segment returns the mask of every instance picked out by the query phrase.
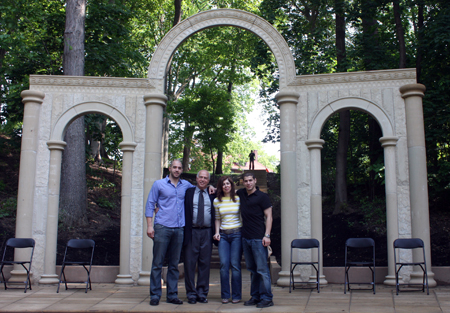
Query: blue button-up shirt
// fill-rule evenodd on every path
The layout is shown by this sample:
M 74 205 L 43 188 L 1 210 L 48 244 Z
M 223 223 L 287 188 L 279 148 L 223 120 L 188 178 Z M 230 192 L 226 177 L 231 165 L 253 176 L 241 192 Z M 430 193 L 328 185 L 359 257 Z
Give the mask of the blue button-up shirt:
M 157 205 L 158 211 L 154 220 L 154 224 L 159 224 L 168 227 L 184 227 L 185 225 L 184 203 L 185 195 L 187 189 L 195 186 L 185 180 L 180 179 L 176 187 L 170 180 L 168 175 L 166 178 L 155 181 L 149 193 L 146 205 L 146 211 L 145 213 L 146 217 L 153 217 L 155 208 Z

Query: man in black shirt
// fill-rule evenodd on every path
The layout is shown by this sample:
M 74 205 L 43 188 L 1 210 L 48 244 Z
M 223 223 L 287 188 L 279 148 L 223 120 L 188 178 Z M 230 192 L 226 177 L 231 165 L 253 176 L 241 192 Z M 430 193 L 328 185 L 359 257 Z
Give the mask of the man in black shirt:
M 251 150 L 251 153 L 249 155 L 249 160 L 250 158 L 249 165 L 249 170 L 254 170 L 254 168 L 255 156 L 256 156 L 253 150 Z
M 241 189 L 236 192 L 240 198 L 240 208 L 243 225 L 242 230 L 242 244 L 247 268 L 251 273 L 251 299 L 244 303 L 245 307 L 255 305 L 259 308 L 263 308 L 273 306 L 273 295 L 271 291 L 271 280 L 269 267 L 267 262 L 268 256 L 268 247 L 271 243 L 270 236 L 272 225 L 272 205 L 268 195 L 260 191 L 256 184 L 256 179 L 252 173 L 244 173 L 244 182 L 245 190 Z

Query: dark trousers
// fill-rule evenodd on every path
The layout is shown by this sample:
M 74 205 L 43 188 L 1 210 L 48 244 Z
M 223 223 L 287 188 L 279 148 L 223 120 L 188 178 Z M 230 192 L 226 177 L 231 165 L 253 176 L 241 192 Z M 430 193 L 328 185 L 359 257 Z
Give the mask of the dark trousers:
M 212 249 L 212 233 L 211 228 L 197 229 L 193 228 L 192 231 L 192 237 L 188 244 L 184 248 L 184 259 L 185 281 L 186 294 L 188 299 L 208 298 L 207 297 L 209 290 L 210 265 Z M 197 264 L 198 266 L 197 284 L 195 286 L 195 273 Z

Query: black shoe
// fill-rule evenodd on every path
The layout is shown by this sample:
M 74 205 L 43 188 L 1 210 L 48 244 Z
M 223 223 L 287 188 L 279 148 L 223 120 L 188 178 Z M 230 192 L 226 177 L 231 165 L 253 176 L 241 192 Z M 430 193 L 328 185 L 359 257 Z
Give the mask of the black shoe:
M 201 297 L 202 298 L 198 298 L 198 302 L 203 303 L 208 303 L 208 302 L 207 298 Z
M 174 298 L 169 300 L 168 298 L 166 302 L 169 303 L 170 303 L 174 304 L 179 305 L 183 304 L 183 301 L 177 298 Z
M 159 299 L 155 298 L 150 300 L 150 305 L 155 306 L 159 305 Z
M 250 306 L 257 305 L 260 301 L 261 300 L 257 300 L 253 298 L 248 299 L 250 300 L 244 302 L 244 306 Z
M 262 301 L 258 303 L 256 307 L 259 308 L 264 308 L 269 307 L 274 305 L 273 301 L 267 300 L 262 300 Z
M 191 304 L 196 304 L 197 300 L 192 298 L 190 298 L 189 300 L 188 298 L 188 303 Z

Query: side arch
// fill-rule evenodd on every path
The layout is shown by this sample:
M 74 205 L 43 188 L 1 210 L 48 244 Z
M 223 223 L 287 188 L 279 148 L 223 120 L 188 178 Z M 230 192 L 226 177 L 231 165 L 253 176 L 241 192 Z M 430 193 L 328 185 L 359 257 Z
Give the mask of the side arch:
M 180 44 L 190 36 L 204 29 L 219 26 L 233 26 L 245 29 L 259 36 L 269 47 L 274 55 L 278 65 L 280 81 L 280 89 L 287 86 L 289 82 L 295 78 L 295 65 L 293 57 L 288 45 L 282 36 L 272 25 L 262 18 L 252 13 L 234 9 L 217 9 L 199 13 L 188 18 L 177 25 L 169 31 L 158 46 L 151 60 L 148 71 L 148 78 L 157 80 L 156 85 L 160 92 L 163 92 L 163 83 L 170 58 Z
M 77 104 L 66 111 L 59 117 L 53 128 L 50 141 L 63 141 L 66 130 L 70 123 L 75 119 L 83 115 L 95 113 L 104 115 L 114 120 L 119 126 L 122 132 L 124 142 L 130 143 L 134 142 L 134 132 L 131 123 L 125 115 L 117 109 L 106 103 L 95 101 L 90 101 Z
M 394 136 L 394 127 L 389 117 L 385 111 L 373 102 L 366 99 L 355 97 L 350 97 L 346 98 L 341 98 L 330 103 L 320 110 L 314 117 L 309 130 L 308 139 L 311 140 L 320 138 L 322 128 L 326 121 L 332 114 L 345 109 L 352 109 L 365 112 L 372 116 L 380 125 L 384 137 L 390 137 Z

